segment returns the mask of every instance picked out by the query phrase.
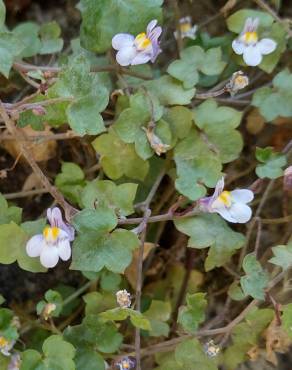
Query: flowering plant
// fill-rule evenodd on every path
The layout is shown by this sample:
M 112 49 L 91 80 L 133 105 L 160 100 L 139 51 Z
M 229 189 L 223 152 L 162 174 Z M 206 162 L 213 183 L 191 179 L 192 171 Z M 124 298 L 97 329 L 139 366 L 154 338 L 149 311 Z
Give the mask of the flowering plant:
M 288 353 L 292 338 L 291 325 L 292 308 L 288 281 L 292 263 L 291 226 L 291 159 L 292 75 L 289 63 L 292 29 L 285 16 L 292 11 L 290 2 L 249 1 L 249 8 L 241 8 L 242 2 L 229 1 L 221 8 L 219 2 L 144 0 L 81 0 L 75 8 L 72 2 L 38 2 L 31 0 L 12 2 L 0 0 L 0 71 L 1 87 L 0 110 L 0 278 L 0 370 L 143 370 L 240 370 L 249 361 L 277 363 L 277 352 Z

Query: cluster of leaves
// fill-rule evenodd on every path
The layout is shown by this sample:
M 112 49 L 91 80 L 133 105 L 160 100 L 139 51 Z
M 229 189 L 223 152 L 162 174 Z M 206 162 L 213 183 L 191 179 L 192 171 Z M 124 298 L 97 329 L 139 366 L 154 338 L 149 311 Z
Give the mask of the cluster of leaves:
M 56 188 L 78 211 L 70 221 L 76 232 L 70 269 L 80 271 L 95 290 L 83 295 L 83 303 L 78 297 L 85 291 L 67 287 L 52 287 L 36 305 L 36 313 L 41 316 L 27 341 L 26 350 L 17 342 L 14 351 L 20 353 L 22 370 L 77 370 L 106 369 L 105 361 L 119 356 L 123 351 L 121 345 L 130 343 L 134 328 L 141 330 L 144 342 L 167 338 L 174 326 L 183 338 L 172 351 L 154 356 L 157 370 L 179 370 L 186 369 L 216 370 L 220 364 L 231 370 L 247 359 L 247 352 L 259 343 L 262 334 L 275 317 L 272 309 L 254 309 L 232 328 L 230 346 L 219 356 L 212 359 L 196 336 L 201 325 L 210 315 L 208 293 L 199 291 L 204 275 L 229 265 L 236 254 L 250 240 L 243 235 L 243 229 L 231 226 L 217 214 L 201 213 L 187 217 L 173 217 L 174 228 L 188 238 L 187 247 L 193 250 L 208 249 L 207 253 L 200 252 L 201 271 L 191 270 L 186 284 L 183 265 L 170 266 L 160 276 L 160 280 L 149 284 L 143 292 L 141 310 L 116 306 L 115 294 L 118 290 L 135 288 L 136 282 L 128 278 L 129 270 L 135 268 L 135 256 L 141 243 L 139 227 L 124 226 L 144 203 L 162 169 L 173 184 L 172 193 L 182 197 L 186 208 L 207 194 L 209 188 L 214 188 L 223 174 L 224 166 L 238 159 L 244 145 L 240 126 L 244 113 L 210 98 L 200 104 L 195 99 L 198 91 L 230 77 L 243 63 L 241 57 L 231 55 L 230 36 L 213 38 L 203 33 L 183 49 L 179 58 L 162 67 L 136 66 L 124 71 L 112 63 L 110 53 L 112 37 L 119 32 L 140 33 L 153 18 L 162 23 L 163 0 L 98 0 L 81 0 L 78 6 L 82 19 L 80 38 L 72 41 L 70 55 L 62 53 L 53 76 L 35 67 L 26 75 L 45 88 L 30 100 L 34 107 L 43 107 L 42 114 L 36 114 L 33 109 L 21 110 L 16 122 L 19 128 L 29 126 L 38 131 L 49 126 L 56 130 L 68 127 L 89 146 L 100 166 L 99 176 L 93 180 L 82 167 L 73 162 L 63 162 L 53 182 Z M 13 73 L 11 68 L 40 55 L 59 53 L 63 47 L 60 26 L 54 21 L 41 26 L 32 22 L 25 22 L 10 30 L 5 26 L 5 5 L 0 1 L 0 72 L 8 79 Z M 9 202 L 0 194 L 0 264 L 16 263 L 23 269 L 32 272 L 46 272 L 37 258 L 29 258 L 25 251 L 26 242 L 34 235 L 41 234 L 46 224 L 46 219 L 22 222 L 22 209 Z M 253 253 L 246 255 L 234 282 L 228 288 L 229 298 L 234 302 L 252 299 L 264 302 L 271 277 L 268 271 L 274 265 L 284 271 L 292 267 L 292 250 L 289 244 L 272 247 L 273 256 L 265 269 Z M 278 117 L 292 117 L 292 78 L 289 70 L 282 70 L 274 77 L 272 85 L 260 88 L 253 95 L 251 104 L 258 108 L 265 121 L 269 122 Z M 277 50 L 264 58 L 259 67 L 269 74 L 275 69 L 286 47 L 286 30 L 282 23 L 276 22 L 269 13 L 243 8 L 227 18 L 227 28 L 234 34 L 240 34 L 247 17 L 260 18 L 259 34 L 277 41 Z M 282 176 L 289 158 L 270 147 L 256 148 L 254 157 L 259 163 L 254 173 L 261 179 L 276 179 Z M 18 341 L 19 334 L 13 320 L 13 312 L 3 307 L 0 311 L 0 335 L 11 341 Z M 291 339 L 291 304 L 282 306 L 282 328 Z M 160 159 L 149 139 L 149 127 L 168 149 Z M 78 306 L 84 309 L 84 318 L 70 327 Z M 44 321 L 43 313 L 48 305 L 54 305 L 48 323 Z M 6 370 L 9 360 L 0 352 L 0 370 Z M 181 301 L 180 287 L 185 285 L 186 299 Z M 149 232 L 148 238 L 156 243 L 155 237 Z M 54 321 L 61 323 L 57 329 Z M 106 120 L 108 112 L 112 119 Z M 5 303 L 0 295 L 0 304 Z

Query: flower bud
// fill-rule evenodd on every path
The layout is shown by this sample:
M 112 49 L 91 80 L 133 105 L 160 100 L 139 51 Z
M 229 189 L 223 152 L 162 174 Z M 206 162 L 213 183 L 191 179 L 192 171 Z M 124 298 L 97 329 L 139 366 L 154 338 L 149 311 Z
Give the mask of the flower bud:
M 249 80 L 247 76 L 241 71 L 234 72 L 229 82 L 227 83 L 226 88 L 229 93 L 233 96 L 235 94 L 240 90 L 245 88 L 249 83 Z
M 220 351 L 220 347 L 219 346 L 215 344 L 213 340 L 211 340 L 206 343 L 205 343 L 204 347 L 204 351 L 208 357 L 214 357 L 218 355 Z
M 36 107 L 32 109 L 32 113 L 37 116 L 41 116 L 46 114 L 47 113 L 45 109 L 40 105 L 41 106 L 36 106 Z
M 118 305 L 122 308 L 127 308 L 131 306 L 131 297 L 130 293 L 126 292 L 128 291 L 124 289 L 125 290 L 121 290 L 117 292 L 116 293 L 116 297 Z
M 158 136 L 154 134 L 154 128 L 152 127 L 148 127 L 147 129 L 143 128 L 143 129 L 146 133 L 147 138 L 151 147 L 159 157 L 162 153 L 166 153 L 167 151 L 170 147 L 170 145 L 166 144 L 164 144 Z
M 53 303 L 47 303 L 44 307 L 42 311 L 41 315 L 46 321 L 50 318 L 52 313 L 56 310 L 56 305 Z

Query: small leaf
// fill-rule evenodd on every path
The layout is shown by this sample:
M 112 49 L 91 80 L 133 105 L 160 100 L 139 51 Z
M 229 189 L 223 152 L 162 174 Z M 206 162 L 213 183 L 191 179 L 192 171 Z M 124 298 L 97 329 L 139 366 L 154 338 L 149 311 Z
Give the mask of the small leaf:
M 245 239 L 243 235 L 230 229 L 224 220 L 217 215 L 213 214 L 203 214 L 199 216 L 182 219 L 175 219 L 175 225 L 178 230 L 190 236 L 188 247 L 200 249 L 210 247 L 207 258 L 205 262 L 205 269 L 208 271 L 216 267 L 222 266 L 228 262 L 233 254 L 244 245 Z
M 257 160 L 263 163 L 256 167 L 256 174 L 261 178 L 267 178 L 274 179 L 283 176 L 283 171 L 282 167 L 286 165 L 287 161 L 285 155 L 280 153 L 273 152 L 273 148 L 269 147 L 264 148 L 260 148 L 256 147 L 256 156 Z
M 182 105 L 189 104 L 194 96 L 195 92 L 195 88 L 189 89 L 184 89 L 181 83 L 170 76 L 163 76 L 158 79 L 146 82 L 144 85 L 150 93 L 157 97 L 162 105 Z
M 18 207 L 12 206 L 8 206 L 8 204 L 6 200 L 2 194 L 0 192 L 0 225 L 9 223 L 12 221 L 18 224 L 21 222 L 22 213 L 22 209 Z
M 207 301 L 205 298 L 205 293 L 197 293 L 190 295 L 189 293 L 186 298 L 187 305 L 180 307 L 178 318 L 178 321 L 188 333 L 195 333 L 200 323 L 205 320 L 205 311 L 207 307 Z
M 92 144 L 94 148 L 101 156 L 100 162 L 107 176 L 113 179 L 118 179 L 124 175 L 130 178 L 142 180 L 144 179 L 149 169 L 149 164 L 137 155 L 133 144 L 127 144 L 122 141 L 113 130 L 109 130 L 109 132 L 100 136 L 94 140 Z
M 241 277 L 240 281 L 242 289 L 245 295 L 249 295 L 256 299 L 264 300 L 265 294 L 264 290 L 268 283 L 269 279 L 268 274 L 264 271 L 254 255 L 250 254 L 245 256 L 242 266 L 246 274 L 245 276 Z
M 205 52 L 200 46 L 193 46 L 183 50 L 181 53 L 181 59 L 175 61 L 170 64 L 167 71 L 173 77 L 181 81 L 185 89 L 191 88 L 196 85 L 199 79 L 199 71 L 209 76 L 217 75 L 221 73 L 225 67 L 226 63 L 221 60 L 222 53 L 220 48 L 214 48 L 210 49 Z
M 40 54 L 52 54 L 61 51 L 63 47 L 63 40 L 59 37 L 61 34 L 61 29 L 57 22 L 53 21 L 52 22 L 46 23 L 41 26 L 40 30 L 40 34 L 42 45 L 41 44 Z
M 291 243 L 286 246 L 287 245 L 280 245 L 275 247 L 271 247 L 274 255 L 269 261 L 269 262 L 281 267 L 284 271 L 285 270 L 292 266 L 292 243 Z
M 288 304 L 283 306 L 282 323 L 284 329 L 292 340 L 292 303 L 290 303 Z
M 242 9 L 234 13 L 229 17 L 227 19 L 227 26 L 230 31 L 234 32 L 239 34 L 243 29 L 245 22 L 248 18 L 258 18 L 260 27 L 267 28 L 271 27 L 271 26 L 273 22 L 273 17 L 269 14 L 265 12 L 251 9 Z

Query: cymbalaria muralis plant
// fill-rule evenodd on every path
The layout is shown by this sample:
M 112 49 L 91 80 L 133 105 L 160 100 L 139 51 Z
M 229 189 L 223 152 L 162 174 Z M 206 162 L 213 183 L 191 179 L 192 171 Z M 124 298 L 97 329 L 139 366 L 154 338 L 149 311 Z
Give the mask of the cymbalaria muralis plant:
M 292 304 L 287 294 L 292 263 L 291 214 L 291 165 L 292 73 L 289 69 L 292 29 L 285 15 L 287 5 L 262 0 L 228 3 L 222 8 L 212 2 L 218 13 L 206 15 L 205 2 L 149 0 L 81 0 L 72 11 L 78 21 L 69 32 L 55 20 L 40 24 L 33 19 L 15 24 L 4 1 L 0 0 L 0 72 L 1 76 L 0 127 L 1 164 L 0 181 L 0 277 L 5 276 L 0 287 L 0 370 L 127 370 L 131 369 L 180 370 L 236 370 L 241 364 L 262 354 L 265 361 L 277 363 L 276 351 L 286 352 L 292 340 Z

